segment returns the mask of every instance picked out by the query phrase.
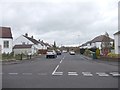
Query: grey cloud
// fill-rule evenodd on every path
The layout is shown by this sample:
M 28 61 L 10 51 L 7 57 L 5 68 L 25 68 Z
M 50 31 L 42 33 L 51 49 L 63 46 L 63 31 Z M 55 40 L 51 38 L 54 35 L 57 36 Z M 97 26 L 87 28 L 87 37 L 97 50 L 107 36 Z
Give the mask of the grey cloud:
M 30 3 L 26 2 L 16 3 L 4 3 L 3 8 L 3 18 L 2 25 L 5 26 L 11 26 L 13 31 L 14 37 L 15 38 L 18 36 L 27 32 L 31 34 L 30 35 L 34 34 L 34 36 L 38 39 L 40 38 L 45 40 L 49 42 L 57 41 L 59 45 L 62 44 L 78 44 L 78 42 L 82 43 L 90 39 L 91 39 L 97 35 L 102 34 L 106 31 L 110 32 L 111 37 L 112 35 L 117 28 L 117 18 L 118 20 L 116 13 L 117 7 L 117 3 L 112 0 L 109 2 L 108 0 L 108 4 L 104 4 L 107 5 L 103 7 L 102 8 L 100 4 L 94 1 L 86 0 L 86 2 L 62 2 L 58 3 L 50 2 L 35 2 Z M 112 7 L 108 5 L 110 3 L 111 6 L 113 3 L 113 7 Z M 112 13 L 115 12 L 115 14 Z M 105 11 L 104 9 L 105 7 Z M 79 38 L 78 36 L 79 34 Z

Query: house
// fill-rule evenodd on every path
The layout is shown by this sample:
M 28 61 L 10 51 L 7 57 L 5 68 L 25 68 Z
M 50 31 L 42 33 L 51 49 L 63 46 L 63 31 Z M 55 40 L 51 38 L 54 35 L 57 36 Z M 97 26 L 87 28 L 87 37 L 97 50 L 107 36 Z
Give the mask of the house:
M 91 41 L 91 43 L 92 47 L 96 47 L 97 48 L 102 49 L 102 47 L 104 47 L 102 43 L 105 42 L 110 42 L 112 45 L 114 41 L 115 40 L 105 35 L 101 35 L 96 37 Z
M 38 51 L 37 50 L 33 44 L 27 44 L 29 45 L 23 44 L 25 45 L 16 45 L 13 47 L 14 55 L 19 54 L 23 54 L 28 55 L 30 53 L 33 55 L 34 54 Z
M 49 43 L 47 43 L 42 40 L 40 42 L 40 39 L 38 40 L 40 44 L 42 44 L 43 47 L 41 48 L 43 49 L 39 49 L 38 52 L 40 54 L 46 54 L 48 49 L 52 47 Z
M 120 54 L 120 31 L 119 31 L 114 34 L 115 42 L 115 52 L 116 54 Z
M 11 31 L 11 28 L 9 27 L 0 27 L 0 52 L 3 53 L 11 53 L 12 51 L 12 47 L 13 39 Z
M 15 52 L 14 53 L 19 53 L 17 52 L 18 51 L 18 48 L 21 49 L 20 51 L 22 50 L 25 49 L 24 51 L 26 50 L 26 52 L 29 52 L 31 48 L 31 52 L 32 54 L 38 53 L 38 51 L 42 49 L 42 50 L 45 49 L 44 45 L 40 43 L 40 41 L 37 41 L 36 39 L 35 40 L 33 36 L 29 37 L 27 33 L 25 35 L 22 35 L 15 40 L 14 40 L 13 45 L 14 46 L 13 48 Z M 29 46 L 29 49 L 27 48 Z M 15 50 L 16 48 L 17 50 Z M 32 45 L 32 46 L 31 45 Z M 31 47 L 30 46 L 31 46 Z
M 106 32 L 105 35 L 100 35 L 89 41 L 81 45 L 80 48 L 85 48 L 83 49 L 88 48 L 88 49 L 95 48 L 99 48 L 102 54 L 104 51 L 105 50 L 101 50 L 105 47 L 104 44 L 109 44 L 107 43 L 110 42 L 109 45 L 106 46 L 111 47 L 112 47 L 113 43 L 114 43 L 114 39 L 110 38 L 108 34 Z M 106 51 L 107 53 L 110 51 Z

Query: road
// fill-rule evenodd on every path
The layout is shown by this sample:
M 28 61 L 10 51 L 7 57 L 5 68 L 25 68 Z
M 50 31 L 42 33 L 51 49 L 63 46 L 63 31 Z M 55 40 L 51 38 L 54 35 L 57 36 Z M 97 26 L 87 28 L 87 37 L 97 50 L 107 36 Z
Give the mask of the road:
M 119 76 L 118 67 L 117 65 L 113 65 L 105 63 L 101 62 L 103 63 L 96 62 L 95 60 L 89 60 L 84 57 L 81 55 L 69 55 L 68 53 L 64 53 L 56 58 L 57 59 L 46 59 L 45 56 L 39 57 L 41 58 L 36 58 L 33 60 L 31 60 L 23 61 L 17 64 L 3 65 L 2 68 L 3 72 L 1 73 L 2 77 L 2 84 L 3 88 L 118 88 L 118 80 Z

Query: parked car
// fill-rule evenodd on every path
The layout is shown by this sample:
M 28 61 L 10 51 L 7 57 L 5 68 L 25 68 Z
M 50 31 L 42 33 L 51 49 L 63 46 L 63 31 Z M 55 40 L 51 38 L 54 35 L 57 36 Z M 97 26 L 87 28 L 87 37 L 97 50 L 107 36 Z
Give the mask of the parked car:
M 60 50 L 56 50 L 57 55 L 61 55 L 61 51 Z
M 69 51 L 70 56 L 71 55 L 75 55 L 75 52 L 73 51 Z
M 56 52 L 54 51 L 56 50 L 48 50 L 46 56 L 46 58 L 56 58 L 57 56 Z

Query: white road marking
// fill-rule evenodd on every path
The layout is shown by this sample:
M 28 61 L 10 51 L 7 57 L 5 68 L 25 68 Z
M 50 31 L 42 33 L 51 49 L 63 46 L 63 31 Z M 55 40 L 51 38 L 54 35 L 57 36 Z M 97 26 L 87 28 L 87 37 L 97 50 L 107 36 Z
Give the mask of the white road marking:
M 21 73 L 24 75 L 32 75 L 32 73 Z
M 92 76 L 94 75 L 90 73 L 92 72 L 83 72 L 81 73 L 85 76 Z
M 63 60 L 61 60 L 60 62 L 61 64 Z
M 62 58 L 65 59 L 65 56 Z
M 10 75 L 18 75 L 18 73 L 7 73 Z
M 69 74 L 67 75 L 74 76 L 78 76 L 78 74 Z
M 68 75 L 73 75 L 77 76 L 78 75 L 77 72 L 68 72 Z
M 63 75 L 63 72 L 56 72 L 52 75 Z
M 56 72 L 54 73 L 58 73 L 62 74 L 64 72 Z
M 120 73 L 116 72 L 111 72 L 110 74 L 113 76 L 120 76 Z
M 97 72 L 96 74 L 102 77 L 106 76 L 110 76 L 109 75 L 103 72 Z
M 59 67 L 59 65 L 57 65 L 57 66 L 53 72 L 52 74 L 53 76 Z
M 54 76 L 59 75 L 64 75 L 62 74 L 58 73 L 60 74 L 56 73 L 55 72 Z
M 38 75 L 47 75 L 47 73 L 38 73 Z

